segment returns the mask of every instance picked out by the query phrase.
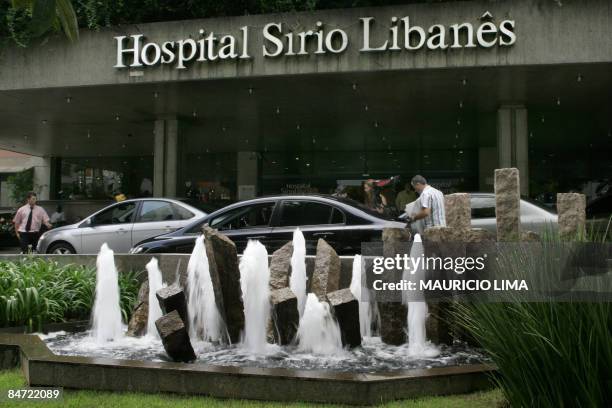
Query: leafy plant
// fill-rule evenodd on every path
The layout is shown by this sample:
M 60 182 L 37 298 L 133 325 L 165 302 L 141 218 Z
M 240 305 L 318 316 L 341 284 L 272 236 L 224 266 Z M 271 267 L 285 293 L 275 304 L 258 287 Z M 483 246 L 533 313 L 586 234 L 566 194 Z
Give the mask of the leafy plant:
M 511 292 L 506 292 L 507 303 L 457 303 L 452 313 L 457 324 L 464 329 L 486 349 L 499 369 L 500 375 L 494 378 L 512 407 L 592 407 L 609 406 L 612 402 L 610 367 L 612 367 L 612 309 L 611 303 L 559 302 L 554 300 L 538 302 L 524 302 Z M 564 279 L 559 260 L 568 255 L 566 249 L 572 249 L 571 244 L 562 243 L 552 230 L 535 250 L 540 256 L 534 256 L 534 247 L 518 245 L 506 249 L 499 258 L 499 266 L 504 277 L 522 279 L 528 276 L 538 289 L 566 291 L 565 285 L 576 288 L 584 284 L 580 279 L 572 280 Z M 602 243 L 605 237 L 596 232 L 588 231 L 579 238 L 584 241 L 593 239 L 596 243 L 582 244 L 594 248 L 587 256 L 598 256 L 597 250 L 609 251 L 609 244 Z M 588 276 L 586 287 L 596 293 L 611 289 L 609 277 Z
M 39 330 L 44 323 L 64 321 L 70 319 L 88 319 L 93 306 L 96 277 L 94 268 L 78 265 L 60 265 L 54 261 L 32 258 L 25 258 L 21 261 L 15 262 L 0 261 L 0 327 L 25 325 L 30 331 Z M 139 286 L 139 273 L 131 271 L 119 275 L 120 301 L 123 318 L 128 321 L 136 299 Z

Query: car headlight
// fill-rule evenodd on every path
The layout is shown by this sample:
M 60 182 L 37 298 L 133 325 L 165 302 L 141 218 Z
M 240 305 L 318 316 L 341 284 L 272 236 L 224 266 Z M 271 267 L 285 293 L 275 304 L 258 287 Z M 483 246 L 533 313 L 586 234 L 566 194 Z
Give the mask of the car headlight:
M 143 252 L 144 248 L 142 246 L 138 246 L 131 249 L 129 253 L 132 254 L 138 254 L 142 252 Z

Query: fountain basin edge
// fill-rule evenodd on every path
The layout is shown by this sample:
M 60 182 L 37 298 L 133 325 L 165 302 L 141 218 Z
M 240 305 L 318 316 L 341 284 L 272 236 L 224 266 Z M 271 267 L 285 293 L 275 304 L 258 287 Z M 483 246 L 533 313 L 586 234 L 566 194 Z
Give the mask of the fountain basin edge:
M 247 399 L 290 402 L 321 402 L 358 405 L 368 405 L 395 400 L 425 396 L 457 394 L 489 389 L 494 386 L 490 377 L 496 373 L 496 366 L 488 364 L 477 364 L 386 372 L 378 372 L 373 374 L 266 368 L 201 365 L 167 362 L 158 362 L 55 355 L 37 335 L 0 333 L 0 369 L 11 368 L 20 363 L 27 382 L 31 386 L 43 386 L 106 391 L 157 393 L 162 392 L 211 396 L 217 398 Z

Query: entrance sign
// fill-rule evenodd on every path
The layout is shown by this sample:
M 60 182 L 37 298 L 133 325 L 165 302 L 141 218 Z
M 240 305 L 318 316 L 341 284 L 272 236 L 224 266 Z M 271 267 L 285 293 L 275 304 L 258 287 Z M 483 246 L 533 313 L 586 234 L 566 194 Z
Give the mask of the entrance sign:
M 447 26 L 440 24 L 424 27 L 417 25 L 407 16 L 402 18 L 392 17 L 384 28 L 376 27 L 374 17 L 364 17 L 359 19 L 360 37 L 352 40 L 343 28 L 329 28 L 321 21 L 317 21 L 313 29 L 294 32 L 281 22 L 272 22 L 265 25 L 259 33 L 262 43 L 260 52 L 263 57 L 270 58 L 312 55 L 341 54 L 350 47 L 352 41 L 357 41 L 359 53 L 415 51 L 422 49 L 432 50 L 503 47 L 512 46 L 517 40 L 514 20 L 504 20 L 497 24 L 493 23 L 491 14 L 486 11 L 481 18 L 480 24 L 475 25 L 468 22 L 458 23 Z M 249 35 L 254 28 L 247 26 L 241 26 L 238 35 L 227 34 L 221 35 L 200 29 L 198 37 L 160 42 L 147 42 L 143 34 L 136 34 L 128 36 L 116 36 L 117 54 L 115 68 L 139 67 L 160 65 L 172 65 L 177 69 L 186 69 L 188 63 L 224 60 L 251 59 L 252 55 L 249 49 Z

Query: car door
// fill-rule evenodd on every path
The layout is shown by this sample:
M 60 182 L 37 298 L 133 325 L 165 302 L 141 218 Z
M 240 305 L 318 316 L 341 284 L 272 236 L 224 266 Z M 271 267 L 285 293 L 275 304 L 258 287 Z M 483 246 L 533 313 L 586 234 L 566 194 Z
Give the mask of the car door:
M 111 249 L 117 253 L 128 253 L 132 245 L 132 228 L 138 206 L 138 202 L 130 201 L 115 204 L 103 210 L 92 216 L 82 223 L 79 229 L 81 234 L 81 253 L 92 254 L 98 253 L 102 244 L 106 243 Z
M 316 251 L 316 246 L 319 238 L 322 238 L 338 251 L 338 246 L 342 241 L 340 236 L 343 232 L 344 224 L 344 215 L 342 211 L 327 203 L 317 201 L 300 199 L 283 199 L 280 204 L 278 217 L 272 230 L 270 241 L 272 247 L 277 248 L 292 240 L 294 230 L 299 227 L 303 233 L 306 241 L 306 249 L 308 254 L 314 254 Z
M 174 203 L 164 200 L 144 200 L 141 204 L 134 225 L 132 235 L 132 246 L 146 239 L 159 235 L 169 233 L 185 225 L 185 221 L 183 215 L 176 210 Z
M 233 207 L 217 215 L 210 219 L 209 225 L 230 238 L 236 245 L 238 253 L 242 253 L 247 244 L 250 239 L 258 240 L 270 250 L 269 235 L 271 231 L 270 224 L 276 203 L 275 201 L 267 201 L 261 202 L 251 203 L 236 207 Z

